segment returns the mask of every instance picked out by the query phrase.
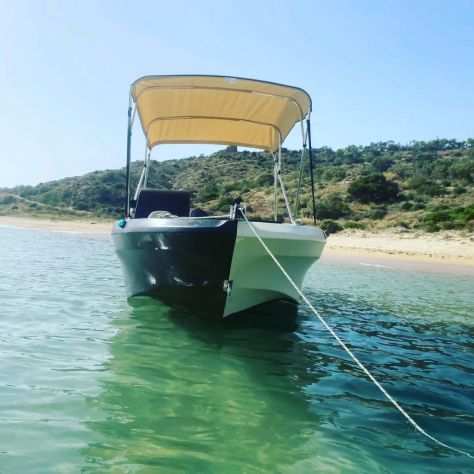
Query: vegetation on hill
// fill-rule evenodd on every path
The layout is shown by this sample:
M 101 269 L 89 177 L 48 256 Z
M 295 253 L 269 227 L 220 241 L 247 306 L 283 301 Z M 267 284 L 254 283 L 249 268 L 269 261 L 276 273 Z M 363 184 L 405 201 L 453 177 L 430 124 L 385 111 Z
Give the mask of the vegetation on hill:
M 463 141 L 438 139 L 426 142 L 420 141 L 404 145 L 388 142 L 373 143 L 367 146 L 351 146 L 336 150 L 325 147 L 315 150 L 315 173 L 317 188 L 317 215 L 328 229 L 397 227 L 435 231 L 446 229 L 463 229 L 474 232 L 474 138 Z M 227 212 L 234 198 L 240 195 L 248 205 L 249 212 L 256 217 L 270 218 L 272 214 L 273 190 L 272 157 L 266 153 L 246 151 L 236 151 L 234 147 L 206 156 L 152 163 L 149 178 L 149 187 L 165 189 L 185 189 L 193 191 L 193 206 L 213 212 Z M 124 168 L 115 170 L 96 171 L 82 176 L 62 179 L 33 186 L 22 186 L 0 190 L 0 213 L 5 214 L 94 215 L 116 217 L 122 214 L 124 194 Z M 299 151 L 284 149 L 283 154 L 284 180 L 293 201 L 298 177 Z M 311 197 L 307 172 L 301 197 L 301 216 L 307 219 L 311 218 Z M 132 165 L 132 183 L 136 184 L 143 163 L 135 161 Z M 283 214 L 284 208 L 282 200 L 279 207 Z

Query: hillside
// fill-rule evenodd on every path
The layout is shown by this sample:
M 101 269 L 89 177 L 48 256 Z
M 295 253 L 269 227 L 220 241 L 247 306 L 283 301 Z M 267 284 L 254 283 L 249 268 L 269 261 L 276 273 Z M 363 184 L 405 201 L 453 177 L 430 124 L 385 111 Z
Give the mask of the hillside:
M 435 231 L 446 229 L 461 229 L 474 232 L 474 139 L 463 141 L 438 139 L 427 142 L 413 142 L 408 145 L 401 145 L 391 142 L 374 143 L 367 146 L 351 146 L 336 150 L 325 147 L 315 150 L 315 173 L 317 185 L 317 212 L 325 227 L 333 231 L 343 228 L 380 229 L 394 227 Z M 272 160 L 269 154 L 245 151 L 236 152 L 231 148 L 206 156 L 152 163 L 148 186 L 166 189 L 185 189 L 194 191 L 193 205 L 214 212 L 227 212 L 233 199 L 240 195 L 249 206 L 249 211 L 256 217 L 267 218 L 271 216 L 272 196 Z M 122 213 L 125 174 L 123 169 L 97 171 L 77 177 L 66 178 L 33 186 L 19 186 L 9 189 L 0 189 L 0 214 L 67 216 L 81 217 L 94 215 L 116 217 Z M 300 151 L 283 150 L 284 178 L 292 201 L 296 187 Z M 309 180 L 307 173 L 301 200 L 302 216 L 309 219 L 311 215 Z M 133 184 L 137 182 L 142 163 L 135 161 L 132 165 Z

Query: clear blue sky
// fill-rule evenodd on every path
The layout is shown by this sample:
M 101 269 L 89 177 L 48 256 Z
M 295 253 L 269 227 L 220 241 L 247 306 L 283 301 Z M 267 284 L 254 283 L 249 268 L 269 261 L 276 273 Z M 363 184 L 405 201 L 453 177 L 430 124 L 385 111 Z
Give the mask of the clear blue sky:
M 474 136 L 474 1 L 402 1 L 251 1 L 145 2 L 95 1 L 4 1 L 0 2 L 0 96 L 2 107 L 0 118 L 0 186 L 31 184 L 99 169 L 114 168 L 124 165 L 128 85 L 136 78 L 146 74 L 198 73 L 246 76 L 291 84 L 305 88 L 313 97 L 314 145 L 337 147 L 389 139 L 402 142 L 440 137 L 463 139 Z M 155 157 L 161 159 L 190 155 L 203 148 L 169 146 L 157 151 Z M 135 130 L 134 159 L 142 159 L 143 145 L 138 126 Z M 299 146 L 295 138 L 289 137 L 288 147 Z

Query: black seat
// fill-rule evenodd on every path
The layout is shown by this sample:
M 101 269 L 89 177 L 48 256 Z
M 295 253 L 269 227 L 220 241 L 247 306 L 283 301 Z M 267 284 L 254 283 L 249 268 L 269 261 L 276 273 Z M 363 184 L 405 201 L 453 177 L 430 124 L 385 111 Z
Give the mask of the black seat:
M 210 215 L 205 211 L 199 208 L 195 208 L 197 209 L 192 209 L 190 212 L 190 217 L 206 217 Z
M 174 191 L 147 189 L 142 189 L 139 194 L 137 201 L 135 212 L 135 218 L 146 218 L 154 211 L 166 211 L 177 216 L 184 217 L 189 217 L 191 198 L 191 193 L 186 191 Z

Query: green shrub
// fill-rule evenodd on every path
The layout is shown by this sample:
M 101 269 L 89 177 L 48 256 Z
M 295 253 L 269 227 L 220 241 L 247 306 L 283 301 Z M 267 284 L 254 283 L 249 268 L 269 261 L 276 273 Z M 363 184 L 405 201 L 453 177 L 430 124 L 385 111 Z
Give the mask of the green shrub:
M 374 202 L 379 203 L 395 201 L 399 195 L 399 188 L 397 183 L 387 180 L 383 174 L 379 173 L 377 173 L 363 176 L 351 183 L 348 189 L 349 195 L 355 200 L 365 203 Z
M 460 160 L 454 163 L 451 168 L 451 173 L 453 177 L 462 181 L 465 183 L 474 183 L 474 160 Z
M 211 182 L 207 184 L 200 190 L 199 195 L 200 199 L 205 201 L 214 199 L 218 197 L 219 195 L 219 191 L 215 182 Z
M 429 231 L 437 231 L 443 229 L 462 229 L 466 228 L 471 231 L 474 230 L 474 204 L 464 207 L 454 207 L 450 208 L 446 206 L 439 206 L 424 215 L 420 224 Z
M 216 205 L 216 208 L 220 211 L 228 211 L 230 207 L 233 203 L 234 201 L 234 197 L 230 195 L 225 195 L 227 196 L 222 196 L 218 201 Z
M 87 202 L 82 201 L 77 201 L 79 202 L 76 202 L 74 207 L 79 210 L 87 211 L 92 209 L 90 207 Z
M 387 209 L 383 207 L 378 207 L 370 209 L 367 213 L 367 217 L 370 219 L 377 219 L 375 220 L 383 219 L 387 213 Z
M 388 170 L 394 163 L 392 159 L 384 157 L 378 157 L 373 161 L 372 166 L 376 172 L 378 172 L 382 173 Z
M 0 198 L 0 205 L 6 205 L 11 204 L 16 201 L 17 198 L 14 196 L 10 195 L 6 195 L 1 197 Z
M 274 178 L 272 173 L 263 173 L 258 176 L 255 181 L 255 185 L 258 186 L 269 186 L 273 185 Z
M 324 230 L 327 235 L 333 234 L 343 230 L 343 227 L 338 223 L 332 220 L 323 220 L 321 223 L 320 227 Z
M 418 192 L 428 196 L 438 196 L 444 193 L 444 188 L 437 183 L 422 176 L 416 176 L 407 181 L 410 188 L 415 190 Z
M 326 198 L 321 200 L 317 202 L 316 207 L 316 213 L 319 218 L 324 219 L 337 219 L 349 215 L 351 212 L 349 207 L 343 200 L 339 195 L 333 194 Z
M 453 190 L 453 194 L 456 195 L 460 195 L 466 193 L 466 188 L 462 186 L 456 186 Z
M 320 174 L 316 173 L 317 177 L 321 176 L 322 179 L 326 181 L 331 181 L 335 182 L 343 180 L 346 176 L 346 170 L 341 166 L 331 166 L 327 168 Z
M 346 221 L 344 224 L 344 228 L 347 229 L 365 229 L 367 228 L 366 224 L 362 223 L 363 222 L 350 221 Z
M 227 183 L 222 187 L 222 191 L 225 195 L 225 193 L 229 193 L 231 192 L 239 189 L 239 183 Z
M 416 201 L 413 206 L 413 210 L 420 210 L 425 208 L 426 206 L 424 202 L 422 201 Z

